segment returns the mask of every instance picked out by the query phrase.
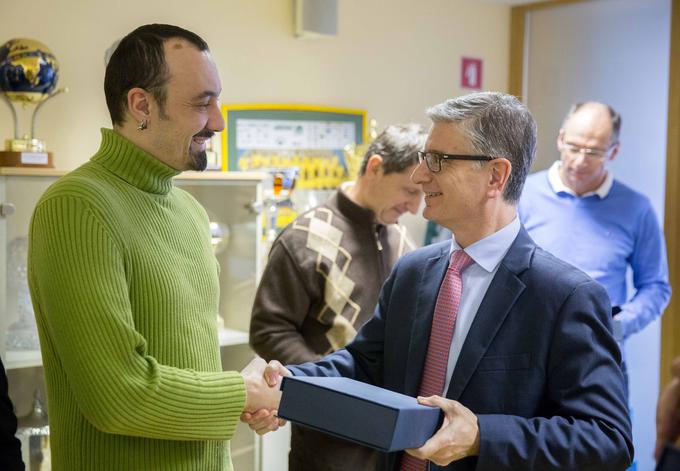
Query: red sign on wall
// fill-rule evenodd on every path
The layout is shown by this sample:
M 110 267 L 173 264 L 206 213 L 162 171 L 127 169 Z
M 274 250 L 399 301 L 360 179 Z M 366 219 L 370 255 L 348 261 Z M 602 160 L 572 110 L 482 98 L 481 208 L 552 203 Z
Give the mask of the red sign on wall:
M 480 90 L 482 86 L 482 60 L 474 58 L 462 57 L 461 66 L 461 88 Z

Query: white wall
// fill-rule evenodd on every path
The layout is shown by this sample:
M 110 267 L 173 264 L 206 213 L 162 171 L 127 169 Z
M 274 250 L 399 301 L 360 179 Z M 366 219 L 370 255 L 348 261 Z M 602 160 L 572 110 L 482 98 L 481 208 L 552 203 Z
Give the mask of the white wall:
M 601 0 L 536 11 L 530 15 L 529 34 L 528 104 L 539 124 L 539 140 L 536 169 L 546 168 L 559 157 L 554 143 L 562 120 L 571 103 L 592 99 L 607 102 L 622 114 L 621 152 L 610 167 L 616 178 L 649 196 L 661 222 L 664 208 L 668 83 L 670 35 L 670 0 Z M 652 452 L 655 435 L 654 421 L 659 379 L 660 322 L 656 321 L 626 343 L 626 358 L 630 372 L 631 402 L 637 469 L 641 471 L 654 470 Z
M 412 121 L 427 124 L 424 108 L 465 92 L 459 88 L 460 56 L 467 55 L 484 59 L 484 89 L 507 90 L 509 6 L 480 3 L 475 0 L 343 0 L 339 2 L 337 38 L 306 40 L 294 39 L 294 0 L 145 0 L 122 0 L 115 2 L 72 0 L 37 0 L 30 3 L 30 16 L 22 2 L 3 1 L 0 11 L 0 43 L 15 37 L 27 37 L 39 40 L 51 48 L 61 65 L 60 86 L 69 86 L 70 93 L 56 97 L 42 108 L 37 121 L 36 135 L 46 140 L 48 149 L 54 152 L 56 168 L 72 169 L 87 161 L 99 146 L 99 128 L 111 126 L 103 96 L 104 52 L 113 42 L 141 24 L 156 22 L 176 24 L 197 32 L 208 42 L 219 68 L 223 86 L 222 103 L 302 103 L 366 109 L 370 118 L 377 119 L 379 128 L 391 123 Z M 10 110 L 0 99 L 0 143 L 13 134 Z M 424 231 L 423 219 L 418 216 L 405 218 L 413 236 L 419 239 Z
M 3 2 L 0 15 L 0 43 L 14 37 L 28 37 L 40 40 L 49 46 L 61 64 L 60 85 L 70 87 L 70 93 L 55 98 L 44 106 L 38 119 L 37 133 L 55 154 L 57 168 L 72 168 L 84 162 L 98 148 L 100 127 L 110 125 L 103 94 L 104 52 L 114 41 L 141 24 L 152 22 L 174 23 L 197 32 L 208 41 L 219 68 L 223 84 L 222 103 L 276 102 L 318 104 L 366 109 L 379 125 L 407 121 L 427 122 L 423 112 L 426 107 L 462 92 L 459 86 L 459 63 L 461 54 L 485 58 L 485 87 L 504 91 L 507 86 L 508 53 L 506 44 L 509 28 L 509 7 L 485 4 L 472 0 L 343 0 L 339 2 L 339 35 L 333 39 L 301 40 L 293 38 L 293 0 L 198 0 L 191 2 L 174 0 L 156 1 L 123 0 L 116 2 L 67 0 L 61 1 L 37 0 L 30 5 L 31 15 L 27 16 L 26 6 L 20 2 Z M 12 133 L 11 114 L 6 104 L 0 104 L 0 137 L 10 137 Z

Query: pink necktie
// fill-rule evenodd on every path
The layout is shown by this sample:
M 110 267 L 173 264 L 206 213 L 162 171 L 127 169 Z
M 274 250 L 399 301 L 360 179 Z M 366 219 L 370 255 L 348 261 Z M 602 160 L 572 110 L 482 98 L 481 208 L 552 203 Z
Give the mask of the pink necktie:
M 473 261 L 463 250 L 457 250 L 453 252 L 447 272 L 441 284 L 434 311 L 431 332 L 424 369 L 418 394 L 425 397 L 433 395 L 443 396 L 451 342 L 455 328 L 462 291 L 462 281 L 461 274 Z M 404 453 L 400 467 L 400 471 L 422 471 L 427 469 L 427 462 Z

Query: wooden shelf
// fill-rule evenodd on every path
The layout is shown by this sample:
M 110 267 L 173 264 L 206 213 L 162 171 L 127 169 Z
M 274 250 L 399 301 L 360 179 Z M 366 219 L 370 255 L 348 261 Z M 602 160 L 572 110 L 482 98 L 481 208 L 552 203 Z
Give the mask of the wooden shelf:
M 0 167 L 0 175 L 15 176 L 38 176 L 59 177 L 67 174 L 70 170 L 40 167 Z
M 266 179 L 268 175 L 264 172 L 242 171 L 235 171 L 225 172 L 209 170 L 204 172 L 189 171 L 183 172 L 174 178 L 181 180 L 216 181 L 232 181 L 236 182 L 243 181 L 262 181 Z M 71 170 L 62 169 L 39 167 L 0 167 L 0 175 L 13 176 L 36 176 L 59 177 L 67 174 Z
M 268 174 L 263 172 L 241 171 L 232 171 L 228 172 L 214 171 L 213 170 L 200 172 L 194 171 L 185 171 L 174 178 L 179 180 L 220 181 L 262 181 L 267 178 Z
M 5 366 L 6 370 L 15 369 L 37 367 L 42 366 L 42 360 L 40 350 L 34 350 L 23 351 L 15 350 L 8 350 L 6 354 Z M 219 343 L 220 347 L 230 346 L 247 345 L 249 338 L 248 333 L 232 329 L 225 328 L 218 331 Z
M 244 345 L 248 344 L 249 340 L 249 336 L 247 332 L 240 331 L 232 329 L 225 328 L 218 331 L 219 344 L 221 347 L 228 346 Z
M 5 368 L 8 370 L 13 369 L 37 367 L 42 366 L 42 361 L 41 352 L 38 350 L 28 350 L 24 351 L 18 350 L 7 350 L 6 355 Z

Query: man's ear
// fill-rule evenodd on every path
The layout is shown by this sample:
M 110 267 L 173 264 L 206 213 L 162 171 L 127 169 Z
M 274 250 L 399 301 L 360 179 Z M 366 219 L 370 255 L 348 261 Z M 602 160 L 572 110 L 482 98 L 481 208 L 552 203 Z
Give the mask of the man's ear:
M 488 193 L 489 197 L 501 197 L 510 177 L 512 169 L 512 164 L 508 159 L 501 157 L 488 162 L 490 166 L 489 185 L 489 191 Z
M 607 161 L 613 161 L 616 157 L 618 154 L 620 150 L 620 142 L 617 142 L 611 151 L 611 153 Z
M 366 167 L 364 175 L 370 178 L 374 178 L 382 175 L 383 171 L 383 158 L 378 154 L 373 154 L 368 158 Z
M 563 142 L 564 134 L 564 130 L 562 129 L 559 130 L 556 142 L 556 146 L 558 151 L 561 152 L 561 143 Z
M 135 121 L 135 122 L 148 121 L 150 116 L 150 97 L 147 91 L 138 87 L 136 87 L 129 90 L 127 94 L 127 105 L 128 111 Z

